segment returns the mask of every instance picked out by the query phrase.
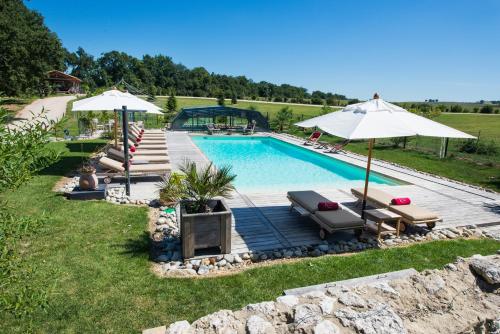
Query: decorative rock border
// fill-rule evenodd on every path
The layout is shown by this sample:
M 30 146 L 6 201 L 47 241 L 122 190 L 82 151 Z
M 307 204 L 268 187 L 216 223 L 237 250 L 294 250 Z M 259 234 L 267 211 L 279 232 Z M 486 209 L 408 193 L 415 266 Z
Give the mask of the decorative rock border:
M 307 333 L 384 333 L 388 334 L 413 333 L 500 333 L 500 307 L 498 300 L 498 285 L 500 281 L 500 255 L 486 256 L 475 255 L 470 259 L 457 258 L 456 262 L 445 265 L 442 270 L 429 270 L 382 282 L 367 283 L 362 281 L 350 287 L 335 282 L 327 284 L 324 289 L 316 290 L 296 295 L 284 295 L 273 301 L 266 301 L 248 305 L 237 311 L 222 310 L 197 319 L 191 324 L 185 320 L 175 322 L 170 325 L 149 329 L 142 332 L 147 334 L 244 333 L 252 334 Z
M 154 225 L 151 229 L 153 244 L 152 257 L 156 263 L 155 270 L 160 276 L 171 277 L 204 276 L 221 274 L 248 267 L 254 264 L 276 260 L 322 256 L 328 254 L 339 254 L 357 252 L 367 249 L 396 247 L 402 245 L 428 241 L 449 239 L 494 237 L 474 225 L 458 228 L 448 228 L 431 231 L 421 226 L 409 226 L 398 238 L 394 235 L 386 235 L 379 242 L 373 234 L 364 232 L 359 240 L 354 239 L 331 242 L 325 241 L 315 245 L 307 245 L 281 249 L 275 249 L 267 251 L 260 251 L 201 257 L 187 260 L 182 259 L 180 228 L 174 208 L 160 207 L 153 216 Z

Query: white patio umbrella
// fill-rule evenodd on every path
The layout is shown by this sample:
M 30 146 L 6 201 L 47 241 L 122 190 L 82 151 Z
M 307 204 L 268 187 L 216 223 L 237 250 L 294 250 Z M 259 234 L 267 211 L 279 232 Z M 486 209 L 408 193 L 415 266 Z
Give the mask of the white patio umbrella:
M 415 135 L 448 138 L 476 138 L 468 134 L 410 112 L 396 105 L 387 102 L 379 98 L 378 94 L 375 94 L 373 99 L 365 102 L 349 105 L 339 111 L 320 116 L 297 123 L 295 125 L 306 128 L 313 127 L 317 127 L 327 133 L 340 137 L 348 139 L 369 139 L 369 145 L 364 192 L 362 210 L 363 214 L 366 206 L 366 202 L 374 139 L 379 138 L 404 137 Z
M 121 109 L 123 106 L 127 106 L 127 109 L 132 110 L 144 111 L 150 114 L 162 114 L 161 108 L 149 102 L 135 96 L 127 92 L 122 92 L 116 89 L 112 89 L 101 94 L 74 102 L 72 110 L 75 111 L 105 111 Z
M 117 112 L 121 111 L 123 115 L 123 140 L 124 152 L 128 152 L 127 116 L 128 111 L 136 112 L 137 111 L 145 112 L 151 114 L 162 114 L 161 108 L 151 103 L 137 97 L 127 92 L 123 92 L 113 89 L 99 95 L 77 101 L 73 103 L 72 111 L 114 111 L 114 126 L 115 146 L 118 146 L 117 137 Z M 124 154 L 125 158 L 126 184 L 126 194 L 130 196 L 130 178 L 129 171 L 128 154 Z
M 115 113 L 114 131 L 115 139 L 115 146 L 117 146 L 117 111 L 122 109 L 126 105 L 127 110 L 142 111 L 151 114 L 162 114 L 161 108 L 149 102 L 135 96 L 127 92 L 122 92 L 116 89 L 111 89 L 113 90 L 106 91 L 101 94 L 91 97 L 76 101 L 73 104 L 72 111 L 114 111 Z

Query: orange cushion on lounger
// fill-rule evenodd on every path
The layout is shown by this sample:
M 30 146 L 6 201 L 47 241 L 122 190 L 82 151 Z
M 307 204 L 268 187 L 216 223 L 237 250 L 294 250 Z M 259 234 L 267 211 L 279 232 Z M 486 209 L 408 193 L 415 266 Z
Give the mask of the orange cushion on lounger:
M 407 205 L 411 204 L 411 202 L 410 198 L 394 198 L 391 200 L 391 204 L 394 205 Z
M 339 204 L 336 202 L 332 202 L 328 201 L 330 202 L 319 202 L 318 205 L 318 210 L 321 211 L 329 211 L 338 210 L 339 208 Z

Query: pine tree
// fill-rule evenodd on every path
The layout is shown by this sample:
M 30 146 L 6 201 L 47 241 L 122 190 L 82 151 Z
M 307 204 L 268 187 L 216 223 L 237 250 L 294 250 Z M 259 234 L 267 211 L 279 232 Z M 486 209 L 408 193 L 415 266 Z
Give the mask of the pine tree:
M 176 94 L 171 93 L 167 100 L 166 107 L 167 111 L 173 113 L 177 111 L 177 101 L 175 95 Z

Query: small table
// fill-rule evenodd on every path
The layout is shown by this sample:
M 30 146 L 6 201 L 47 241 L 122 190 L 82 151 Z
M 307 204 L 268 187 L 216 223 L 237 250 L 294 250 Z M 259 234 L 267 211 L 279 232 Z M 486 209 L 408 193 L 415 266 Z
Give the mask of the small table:
M 380 239 L 381 234 L 392 233 L 394 232 L 394 228 L 384 223 L 395 221 L 396 223 L 396 236 L 399 237 L 401 218 L 403 218 L 399 215 L 386 209 L 372 209 L 370 210 L 364 210 L 364 217 L 365 221 L 370 220 L 374 221 L 377 225 L 377 239 L 381 240 Z M 383 227 L 386 231 L 381 231 Z

